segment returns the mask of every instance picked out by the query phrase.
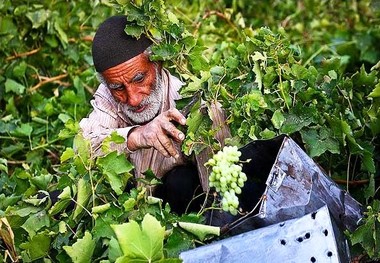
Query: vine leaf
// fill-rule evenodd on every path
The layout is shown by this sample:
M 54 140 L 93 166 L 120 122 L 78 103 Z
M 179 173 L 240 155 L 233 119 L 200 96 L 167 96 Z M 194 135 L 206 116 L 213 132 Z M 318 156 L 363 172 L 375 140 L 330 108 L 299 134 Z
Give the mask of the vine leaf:
M 132 176 L 129 172 L 133 169 L 133 165 L 127 160 L 123 154 L 119 155 L 114 151 L 101 158 L 98 158 L 97 163 L 99 167 L 102 171 L 106 177 L 112 188 L 118 195 L 122 194 L 123 190 L 128 179 Z
M 26 230 L 31 238 L 35 235 L 37 231 L 44 227 L 50 227 L 50 221 L 48 216 L 47 215 L 45 210 L 43 210 L 39 212 L 30 216 L 24 223 L 21 227 Z
M 161 260 L 164 257 L 163 252 L 163 243 L 165 232 L 165 228 L 161 226 L 158 220 L 150 214 L 146 214 L 140 226 L 137 222 L 132 220 L 128 223 L 117 225 L 111 225 L 117 237 L 121 249 L 124 255 L 115 262 L 152 262 Z
M 220 227 L 213 226 L 195 223 L 183 222 L 178 222 L 178 226 L 183 229 L 193 234 L 197 237 L 202 241 L 205 240 L 208 235 L 220 236 Z
M 71 147 L 67 147 L 69 148 L 66 148 L 64 152 L 62 154 L 60 158 L 61 163 L 62 163 L 74 157 L 75 155 L 75 151 Z
M 368 96 L 369 97 L 375 98 L 376 97 L 380 97 L 380 84 L 379 82 Z
M 308 146 L 309 153 L 310 157 L 314 157 L 319 156 L 328 151 L 332 153 L 339 154 L 340 152 L 339 145 L 338 141 L 332 138 L 332 136 L 327 129 L 322 129 L 319 133 L 315 130 L 313 130 L 301 131 L 302 138 Z
M 125 142 L 125 138 L 117 133 L 116 131 L 115 131 L 111 133 L 110 136 L 107 137 L 103 140 L 101 148 L 104 153 L 110 153 L 112 148 L 112 145 L 115 144 L 121 144 Z
M 26 252 L 23 256 L 24 261 L 26 262 L 30 262 L 48 255 L 49 250 L 51 242 L 51 238 L 47 232 L 46 231 L 37 234 L 34 236 L 27 242 L 20 244 L 20 248 L 24 249 Z
M 91 234 L 87 231 L 82 239 L 78 239 L 72 246 L 64 246 L 63 248 L 70 257 L 74 263 L 84 263 L 91 262 L 91 258 L 95 248 L 95 242 L 92 238 Z
M 78 192 L 77 195 L 76 206 L 73 215 L 73 219 L 75 220 L 81 213 L 86 206 L 88 202 L 91 195 L 91 189 L 90 185 L 88 181 L 82 178 L 80 178 L 77 185 Z
M 25 86 L 19 83 L 14 80 L 10 79 L 7 79 L 5 83 L 5 91 L 8 92 L 12 91 L 13 92 L 17 94 L 23 94 L 25 90 Z

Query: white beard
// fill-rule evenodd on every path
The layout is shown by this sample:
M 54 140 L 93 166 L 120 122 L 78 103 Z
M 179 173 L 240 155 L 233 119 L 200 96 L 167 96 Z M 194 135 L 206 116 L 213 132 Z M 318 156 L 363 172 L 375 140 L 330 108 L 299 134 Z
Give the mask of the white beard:
M 140 104 L 139 107 L 132 107 L 128 105 L 123 105 L 123 110 L 126 115 L 132 122 L 136 124 L 140 124 L 145 123 L 153 119 L 158 113 L 160 109 L 162 104 L 163 92 L 163 87 L 161 78 L 159 76 L 158 72 L 156 72 L 156 81 L 154 86 L 149 96 L 144 99 Z M 139 108 L 146 106 L 146 108 L 140 113 L 134 111 Z

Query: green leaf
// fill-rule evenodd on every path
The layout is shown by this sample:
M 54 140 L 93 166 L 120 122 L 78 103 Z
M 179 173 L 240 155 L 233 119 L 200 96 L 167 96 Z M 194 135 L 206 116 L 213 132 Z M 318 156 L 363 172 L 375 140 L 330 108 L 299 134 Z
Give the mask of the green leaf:
M 11 212 L 11 214 L 20 216 L 21 217 L 25 217 L 38 212 L 42 209 L 37 207 L 31 206 L 28 207 L 16 209 L 15 210 Z
M 378 219 L 378 215 L 379 211 L 376 205 L 378 205 L 378 200 L 375 200 L 371 207 L 370 205 L 368 208 L 367 216 L 364 220 L 364 224 L 360 226 L 352 233 L 351 238 L 351 243 L 354 245 L 360 243 L 364 249 L 368 254 L 370 258 L 374 257 L 375 258 L 379 258 L 380 254 L 379 249 L 380 232 L 379 231 L 380 227 Z
M 19 95 L 24 93 L 25 89 L 25 86 L 12 79 L 10 79 L 8 78 L 5 82 L 5 92 L 9 92 L 11 91 Z
M 236 58 L 236 57 L 230 56 L 224 64 L 225 67 L 228 68 L 234 69 L 238 67 L 240 61 Z
M 161 44 L 153 46 L 152 48 L 153 54 L 152 58 L 155 60 L 164 60 L 162 61 L 168 60 L 173 58 L 177 52 L 173 45 L 165 44 L 166 43 L 161 43 Z
M 303 106 L 299 105 L 291 109 L 290 113 L 286 114 L 284 114 L 285 120 L 281 128 L 281 132 L 286 134 L 290 134 L 292 133 L 300 130 L 314 122 L 315 120 L 316 111 L 315 108 L 309 107 L 308 111 L 304 110 Z
M 38 189 L 43 190 L 47 190 L 48 184 L 52 181 L 53 177 L 53 175 L 49 174 L 40 174 L 42 175 L 32 177 L 31 180 L 31 181 Z
M 52 217 L 53 216 L 64 210 L 71 202 L 71 200 L 69 199 L 63 199 L 58 201 L 49 209 L 49 213 Z
M 2 16 L 0 19 L 0 35 L 4 35 L 8 34 L 15 35 L 17 34 L 17 27 L 13 22 L 13 16 L 9 17 L 5 16 Z
M 370 198 L 374 197 L 375 193 L 375 188 L 376 190 L 374 176 L 375 175 L 371 174 L 370 177 L 368 186 L 364 189 L 363 194 L 364 192 L 364 196 L 366 199 L 368 203 L 369 198 Z
M 133 165 L 128 161 L 124 154 L 118 155 L 116 151 L 114 151 L 101 158 L 98 158 L 97 163 L 101 168 L 103 172 L 107 171 L 116 174 L 128 173 L 129 172 L 133 169 Z
M 109 243 L 109 247 L 108 258 L 112 261 L 110 262 L 115 262 L 118 258 L 123 256 L 123 254 L 121 250 L 118 242 L 116 238 L 112 237 L 111 238 Z
M 57 32 L 60 40 L 64 45 L 68 43 L 68 38 L 66 34 L 62 28 L 59 22 L 57 21 L 55 21 L 54 24 L 54 28 Z
M 126 181 L 131 177 L 130 173 L 129 175 L 126 176 L 128 177 L 122 178 L 121 176 L 111 172 L 105 171 L 103 172 L 107 180 L 110 184 L 112 189 L 114 190 L 117 195 L 121 195 L 123 192 L 124 187 L 125 189 Z
M 379 82 L 368 96 L 369 97 L 376 98 L 380 97 L 380 84 Z
M 3 147 L 0 151 L 1 154 L 5 156 L 9 157 L 18 152 L 22 151 L 24 149 L 25 145 L 24 143 L 17 142 L 17 143 L 7 146 Z
M 275 137 L 276 135 L 276 133 L 275 132 L 270 130 L 266 128 L 267 129 L 265 129 L 259 133 L 260 137 L 263 139 L 270 139 Z
M 134 198 L 130 198 L 124 202 L 123 206 L 125 211 L 128 212 L 133 210 L 135 205 L 136 205 L 136 200 Z
M 7 208 L 12 206 L 16 204 L 21 198 L 21 196 L 5 196 L 5 194 L 3 193 L 1 194 L 0 195 L 0 210 L 6 210 Z
M 330 134 L 327 130 L 321 130 L 319 134 L 318 131 L 314 129 L 311 130 L 301 131 L 302 138 L 305 143 L 309 153 L 310 157 L 320 156 L 321 155 L 327 151 L 337 154 L 340 153 L 339 145 L 338 141 L 332 138 Z
M 111 184 L 112 189 L 119 195 L 123 192 L 125 185 L 128 179 L 132 176 L 129 172 L 133 169 L 133 165 L 128 161 L 124 154 L 118 155 L 116 151 L 110 153 L 103 157 L 97 158 L 97 164 L 106 177 L 107 181 Z
M 51 242 L 51 238 L 47 232 L 43 232 L 35 235 L 27 242 L 20 244 L 20 248 L 24 249 L 27 255 L 28 259 L 28 261 L 33 261 L 48 255 L 49 250 Z
M 14 67 L 13 72 L 13 73 L 15 77 L 19 77 L 19 78 L 24 76 L 27 68 L 27 63 L 24 61 L 20 62 L 17 66 Z
M 30 216 L 24 223 L 21 227 L 25 229 L 28 233 L 31 238 L 42 228 L 45 227 L 50 227 L 50 221 L 48 215 L 47 215 L 45 210 L 43 210 L 39 212 Z
M 60 158 L 61 163 L 62 163 L 74 157 L 75 156 L 75 152 L 71 147 L 67 147 L 69 148 L 66 148 L 64 152 L 62 154 Z
M 262 75 L 258 61 L 254 61 L 254 64 L 253 71 L 255 74 L 255 82 L 257 83 L 257 87 L 260 91 L 262 88 Z
M 273 115 L 271 119 L 272 124 L 273 124 L 276 129 L 280 129 L 285 120 L 285 119 L 281 111 L 280 110 L 276 110 Z
M 105 238 L 110 239 L 115 237 L 114 232 L 111 226 L 111 224 L 117 224 L 118 222 L 117 220 L 113 219 L 113 216 L 109 216 L 108 213 L 107 214 L 103 214 L 98 216 L 95 220 L 95 225 L 92 230 L 93 237 L 96 241 L 97 240 L 104 237 Z M 121 252 L 120 255 L 121 257 Z
M 92 262 L 91 260 L 96 244 L 94 239 L 93 241 L 91 234 L 87 231 L 86 231 L 84 236 L 82 239 L 78 239 L 72 246 L 63 246 L 63 248 L 70 257 L 73 262 L 76 263 L 85 263 Z
M 125 142 L 125 138 L 117 133 L 118 132 L 114 131 L 107 137 L 103 140 L 101 148 L 103 153 L 109 153 L 111 150 L 111 146 L 113 143 L 117 144 L 121 144 Z
M 61 112 L 58 116 L 58 119 L 62 121 L 63 123 L 67 123 L 70 119 L 72 119 L 69 115 L 62 113 Z
M 309 73 L 308 69 L 301 65 L 297 64 L 293 64 L 291 68 L 292 72 L 296 78 L 296 79 L 301 80 L 303 79 L 306 80 L 308 79 Z
M 95 214 L 99 214 L 104 212 L 108 210 L 109 209 L 111 205 L 110 203 L 107 203 L 105 204 L 92 207 L 91 212 L 91 213 Z
M 145 33 L 144 32 L 144 27 L 136 25 L 127 25 L 125 30 L 126 34 L 131 35 L 129 36 L 133 36 L 137 38 L 140 38 L 141 34 Z
M 70 186 L 66 186 L 63 190 L 58 196 L 58 200 L 59 199 L 49 210 L 49 214 L 53 216 L 57 214 L 61 211 L 63 210 L 70 204 L 71 200 L 71 191 Z
M 170 22 L 175 24 L 179 24 L 179 21 L 175 14 L 170 11 L 167 11 L 167 15 Z
M 117 225 L 111 225 L 117 237 L 121 249 L 124 255 L 122 262 L 136 262 L 140 261 L 145 262 L 154 262 L 163 259 L 163 243 L 165 232 L 165 228 L 161 226 L 158 220 L 149 214 L 146 213 L 140 227 L 137 222 L 132 220 L 128 223 Z
M 167 257 L 178 257 L 181 252 L 195 248 L 194 240 L 188 234 L 183 231 L 182 231 L 177 228 L 173 228 L 173 231 L 167 239 L 167 241 L 165 244 L 164 248 L 166 252 Z
M 8 173 L 7 159 L 1 158 L 0 159 L 0 171 L 5 171 L 3 172 Z
M 338 77 L 337 73 L 335 72 L 337 71 L 331 70 L 328 72 L 328 76 L 329 76 L 331 80 L 336 80 Z
M 50 16 L 51 11 L 50 10 L 40 9 L 33 12 L 28 12 L 26 15 L 26 16 L 32 23 L 33 28 L 37 29 L 38 28 L 42 26 L 48 19 Z
M 76 150 L 76 151 L 80 158 L 81 162 L 85 165 L 89 163 L 90 162 L 91 154 L 91 145 L 89 140 L 85 139 L 81 133 L 74 137 L 74 147 Z
M 92 193 L 91 188 L 91 184 L 86 180 L 82 178 L 80 178 L 78 182 L 77 189 L 77 195 L 76 206 L 73 215 L 73 219 L 76 219 L 81 213 L 86 206 Z
M 60 100 L 62 104 L 72 105 L 73 104 L 78 104 L 82 103 L 80 96 L 79 96 L 72 90 L 64 90 L 63 93 L 63 95 L 61 95 Z
M 32 134 L 33 128 L 29 123 L 23 123 L 13 131 L 10 133 L 15 136 L 26 137 L 30 136 Z
M 177 223 L 179 227 L 193 234 L 197 237 L 202 241 L 205 240 L 207 236 L 211 235 L 215 236 L 219 236 L 220 234 L 220 227 L 213 226 L 201 224 L 185 222 L 179 222 Z
M 373 71 L 368 74 L 367 73 L 365 69 L 364 65 L 362 65 L 359 72 L 357 72 L 352 76 L 352 80 L 355 86 L 359 89 L 364 86 L 372 87 L 373 86 L 376 84 L 377 76 L 376 78 L 377 72 L 375 71 Z
M 372 174 L 374 174 L 376 170 L 376 167 L 374 159 L 374 151 L 375 151 L 374 147 L 371 143 L 367 142 L 364 142 L 359 145 L 361 146 L 363 150 L 361 152 L 363 160 L 362 165 L 362 169 L 367 171 L 371 173 Z
M 207 70 L 208 68 L 208 62 L 206 58 L 204 57 L 202 53 L 197 51 L 198 52 L 191 52 L 188 57 L 191 64 L 192 69 L 197 72 L 201 71 L 202 70 Z

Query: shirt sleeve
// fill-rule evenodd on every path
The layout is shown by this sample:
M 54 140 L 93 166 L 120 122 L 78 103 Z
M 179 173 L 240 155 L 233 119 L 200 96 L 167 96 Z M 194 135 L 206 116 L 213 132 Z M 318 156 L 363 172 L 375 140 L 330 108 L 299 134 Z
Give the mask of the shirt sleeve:
M 116 150 L 120 153 L 124 152 L 128 154 L 132 152 L 127 147 L 128 133 L 136 126 L 132 125 L 128 126 L 117 114 L 117 104 L 106 96 L 108 94 L 101 94 L 104 93 L 104 89 L 100 87 L 94 96 L 94 98 L 91 103 L 93 109 L 87 118 L 83 118 L 79 123 L 83 136 L 90 141 L 94 157 L 104 155 L 101 149 L 102 143 L 110 134 L 116 131 L 118 135 L 124 137 L 125 142 L 121 144 L 111 143 L 111 151 Z

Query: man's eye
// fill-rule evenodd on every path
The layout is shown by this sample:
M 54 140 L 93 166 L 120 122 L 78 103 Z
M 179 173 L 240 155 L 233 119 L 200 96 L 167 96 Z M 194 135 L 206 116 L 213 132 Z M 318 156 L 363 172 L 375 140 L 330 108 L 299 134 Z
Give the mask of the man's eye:
M 124 85 L 122 84 L 118 84 L 110 83 L 112 84 L 108 84 L 108 87 L 113 90 L 117 90 L 120 91 L 124 89 Z
M 144 74 L 139 74 L 137 75 L 133 78 L 133 82 L 138 83 L 143 81 L 145 76 Z

